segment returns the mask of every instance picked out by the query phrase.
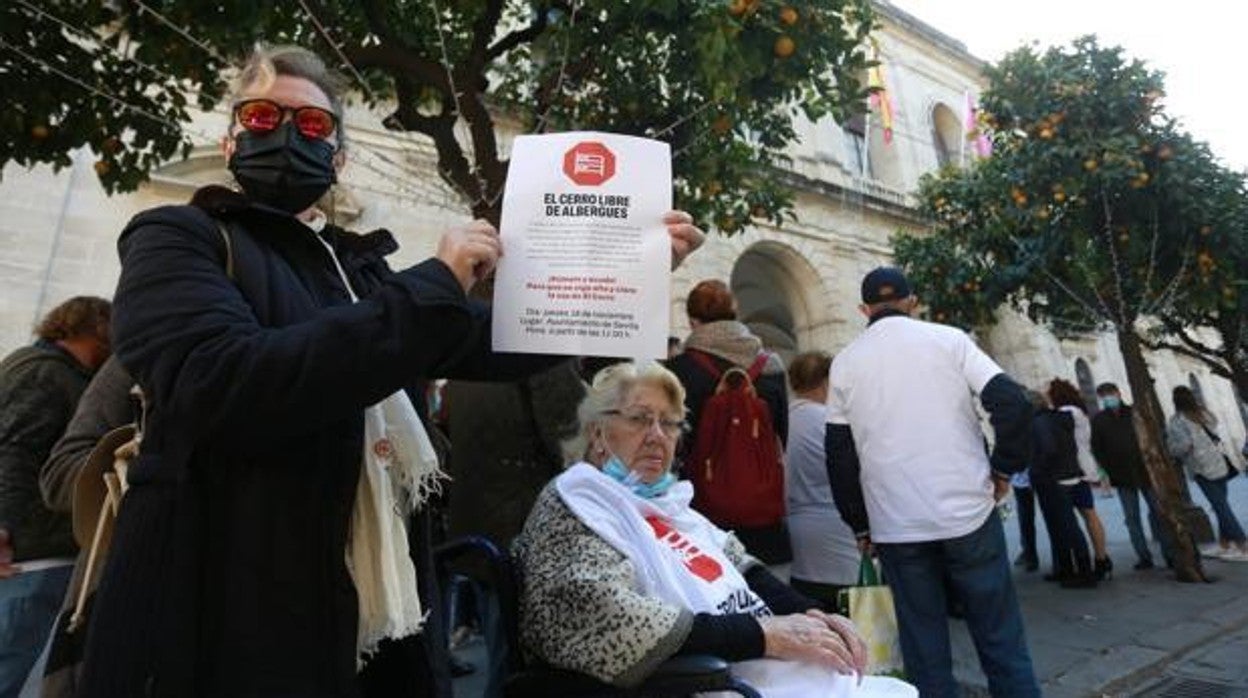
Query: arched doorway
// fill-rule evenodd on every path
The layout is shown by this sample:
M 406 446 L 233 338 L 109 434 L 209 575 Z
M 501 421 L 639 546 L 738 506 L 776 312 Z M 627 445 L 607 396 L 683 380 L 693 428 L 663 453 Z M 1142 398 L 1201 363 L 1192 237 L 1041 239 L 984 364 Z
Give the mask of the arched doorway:
M 829 309 L 830 304 L 822 281 L 813 266 L 796 250 L 780 242 L 766 241 L 751 246 L 736 260 L 729 283 L 737 300 L 739 319 L 761 338 L 767 348 L 780 354 L 786 361 L 798 352 L 816 348 L 829 349 L 829 332 L 832 321 Z
M 1086 407 L 1089 415 L 1095 414 L 1100 408 L 1095 390 L 1095 382 L 1087 362 L 1081 358 L 1077 358 L 1075 362 L 1075 373 L 1079 390 Z

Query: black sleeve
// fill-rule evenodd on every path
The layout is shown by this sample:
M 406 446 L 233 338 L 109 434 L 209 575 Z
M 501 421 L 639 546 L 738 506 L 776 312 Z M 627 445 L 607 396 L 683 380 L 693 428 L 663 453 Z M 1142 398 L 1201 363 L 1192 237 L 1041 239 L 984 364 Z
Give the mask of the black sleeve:
M 433 378 L 442 378 L 488 382 L 513 382 L 549 369 L 559 364 L 574 362 L 570 356 L 497 352 L 492 351 L 492 308 L 481 301 L 470 299 L 467 303 L 467 308 L 472 319 L 472 331 L 462 344 L 463 352 L 449 360 Z
M 1031 423 L 1032 408 L 1020 386 L 1006 374 L 1002 373 L 992 378 L 984 387 L 980 394 L 981 403 L 988 414 L 995 436 L 995 445 L 990 457 L 991 467 L 999 474 L 1007 475 L 1019 472 L 1027 467 L 1031 452 Z
M 117 355 L 147 392 L 155 410 L 192 428 L 189 438 L 230 432 L 233 444 L 264 443 L 304 434 L 347 417 L 424 377 L 440 375 L 459 361 L 467 341 L 481 337 L 473 331 L 485 316 L 470 305 L 449 267 L 435 258 L 389 276 L 373 294 L 357 303 L 325 308 L 306 321 L 282 327 L 262 326 L 249 302 L 222 269 L 219 235 L 205 215 L 199 225 L 185 216 L 179 220 L 158 210 L 140 215 L 124 235 L 120 247 L 122 267 L 114 302 L 113 327 Z
M 768 380 L 771 389 L 767 393 L 768 407 L 772 414 L 772 420 L 776 434 L 780 439 L 783 447 L 787 447 L 788 439 L 788 409 L 787 380 L 784 373 L 777 374 L 767 374 L 760 379 L 760 383 Z
M 72 512 L 73 491 L 77 477 L 88 455 L 102 436 L 111 430 L 135 421 L 134 402 L 129 394 L 134 382 L 116 356 L 109 358 L 97 372 L 83 394 L 70 421 L 39 472 L 39 481 L 44 503 L 52 510 L 65 513 Z
M 828 424 L 825 433 L 825 462 L 835 504 L 842 518 L 857 536 L 868 535 L 870 527 L 860 480 L 860 465 L 851 429 L 848 425 Z
M 763 657 L 765 650 L 765 643 L 761 625 L 752 615 L 743 613 L 720 615 L 699 612 L 694 617 L 690 632 L 676 654 L 681 655 L 713 655 L 728 661 L 741 661 Z
M 749 587 L 766 603 L 773 613 L 781 616 L 819 608 L 819 604 L 798 592 L 775 576 L 764 565 L 756 565 L 747 570 L 744 576 Z

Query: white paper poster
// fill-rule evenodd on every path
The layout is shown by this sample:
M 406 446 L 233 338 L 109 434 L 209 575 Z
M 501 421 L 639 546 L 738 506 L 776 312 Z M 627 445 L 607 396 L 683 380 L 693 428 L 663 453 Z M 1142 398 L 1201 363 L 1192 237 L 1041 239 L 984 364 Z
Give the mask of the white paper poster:
M 671 247 L 661 216 L 672 208 L 671 153 L 666 143 L 637 137 L 591 132 L 518 136 L 512 149 L 500 227 L 504 253 L 496 272 L 493 314 L 493 347 L 495 351 L 644 358 L 665 357 L 669 328 Z

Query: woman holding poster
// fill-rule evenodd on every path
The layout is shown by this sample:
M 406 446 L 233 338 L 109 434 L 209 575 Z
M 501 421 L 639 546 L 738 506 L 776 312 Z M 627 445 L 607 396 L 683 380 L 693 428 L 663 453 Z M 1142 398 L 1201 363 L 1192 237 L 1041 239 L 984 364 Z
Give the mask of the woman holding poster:
M 141 212 L 120 235 L 121 272 L 112 319 L 116 354 L 145 391 L 146 413 L 141 453 L 127 473 L 128 484 L 88 629 L 82 696 L 97 698 L 216 696 L 297 696 L 311 698 L 451 694 L 441 613 L 432 560 L 427 500 L 444 478 L 421 419 L 424 382 L 435 377 L 510 381 L 563 361 L 559 357 L 504 355 L 490 349 L 490 310 L 466 295 L 498 262 L 502 247 L 493 225 L 479 220 L 441 235 L 435 257 L 397 272 L 385 260 L 398 246 L 387 230 L 360 234 L 338 228 L 315 203 L 330 190 L 344 161 L 342 84 L 317 56 L 300 47 L 259 49 L 239 73 L 223 150 L 238 188 L 211 186 L 198 190 L 189 204 Z M 667 227 L 677 256 L 697 246 L 703 236 L 683 213 Z
M 670 473 L 676 445 L 684 425 L 684 390 L 677 378 L 658 363 L 619 364 L 600 370 L 578 411 L 579 431 L 564 447 L 572 465 L 541 493 L 516 547 L 523 580 L 521 624 L 524 642 L 532 652 L 553 666 L 581 672 L 617 686 L 636 686 L 665 660 L 680 654 L 712 654 L 734 662 L 734 672 L 772 698 L 916 695 L 910 687 L 891 679 L 869 678 L 855 691 L 854 674 L 863 672 L 866 650 L 849 620 L 818 610 L 818 605 L 780 582 L 759 561 L 747 554 L 739 541 L 690 508 L 693 488 Z

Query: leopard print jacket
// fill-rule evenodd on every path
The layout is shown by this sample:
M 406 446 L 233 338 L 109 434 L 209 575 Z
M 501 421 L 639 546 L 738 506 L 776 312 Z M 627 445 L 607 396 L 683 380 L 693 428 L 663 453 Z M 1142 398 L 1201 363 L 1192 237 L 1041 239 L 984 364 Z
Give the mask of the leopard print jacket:
M 663 662 L 676 653 L 690 632 L 694 615 L 688 610 L 638 593 L 633 564 L 578 519 L 564 503 L 552 482 L 541 492 L 513 549 L 522 581 L 521 606 L 521 633 L 526 652 L 555 667 L 588 674 L 601 681 L 628 688 L 639 684 Z M 726 557 L 742 572 L 759 562 L 748 555 L 736 537 L 729 534 L 725 548 Z

